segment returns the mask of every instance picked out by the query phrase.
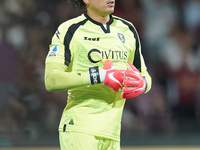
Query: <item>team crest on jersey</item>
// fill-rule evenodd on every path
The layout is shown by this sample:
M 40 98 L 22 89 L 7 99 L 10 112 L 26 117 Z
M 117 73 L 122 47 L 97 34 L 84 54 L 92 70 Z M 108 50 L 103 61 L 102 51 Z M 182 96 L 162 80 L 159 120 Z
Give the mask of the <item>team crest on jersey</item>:
M 49 57 L 56 56 L 58 51 L 59 46 L 55 45 L 53 47 L 52 45 L 49 55 Z
M 125 44 L 125 38 L 123 34 L 121 33 L 117 33 L 117 34 L 119 38 L 122 42 L 123 43 Z

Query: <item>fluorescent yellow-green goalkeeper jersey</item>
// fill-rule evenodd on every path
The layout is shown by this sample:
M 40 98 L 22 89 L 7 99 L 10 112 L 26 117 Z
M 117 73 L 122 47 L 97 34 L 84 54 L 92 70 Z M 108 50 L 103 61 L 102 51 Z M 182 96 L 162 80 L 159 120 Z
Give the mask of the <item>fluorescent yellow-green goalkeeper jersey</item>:
M 120 140 L 121 118 L 125 100 L 121 98 L 121 90 L 115 94 L 110 87 L 101 84 L 89 85 L 87 71 L 88 73 L 90 67 L 98 66 L 102 68 L 106 59 L 112 60 L 113 64 L 116 69 L 127 69 L 126 61 L 132 62 L 140 71 L 142 75 L 146 78 L 148 86 L 147 85 L 146 93 L 151 88 L 151 79 L 147 71 L 143 58 L 141 54 L 139 37 L 135 29 L 131 23 L 115 16 L 110 15 L 110 20 L 105 26 L 93 20 L 85 13 L 78 17 L 67 21 L 61 24 L 52 39 L 49 52 L 46 59 L 45 80 L 46 87 L 50 91 L 61 91 L 68 90 L 68 99 L 67 104 L 63 112 L 59 127 L 59 131 L 73 131 L 82 132 L 119 141 Z

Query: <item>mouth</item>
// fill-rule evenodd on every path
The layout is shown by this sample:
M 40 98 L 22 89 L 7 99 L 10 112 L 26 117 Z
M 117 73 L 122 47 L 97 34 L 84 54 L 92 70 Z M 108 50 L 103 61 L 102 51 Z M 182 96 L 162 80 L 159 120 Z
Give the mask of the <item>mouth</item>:
M 114 6 L 114 1 L 110 0 L 112 1 L 110 1 L 107 3 L 110 7 Z

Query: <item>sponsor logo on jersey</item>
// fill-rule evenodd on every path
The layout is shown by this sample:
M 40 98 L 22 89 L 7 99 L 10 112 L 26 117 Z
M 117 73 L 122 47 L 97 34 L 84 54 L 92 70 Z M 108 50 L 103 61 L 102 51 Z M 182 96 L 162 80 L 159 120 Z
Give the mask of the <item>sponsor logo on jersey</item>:
M 59 34 L 60 36 L 60 33 L 57 29 L 56 33 L 55 33 L 58 38 L 59 39 L 60 39 Z
M 118 37 L 121 41 L 121 42 L 125 44 L 125 38 L 123 34 L 121 33 L 117 33 Z
M 126 51 L 117 51 L 111 50 L 105 51 L 101 51 L 97 49 L 93 49 L 89 51 L 88 56 L 88 60 L 93 63 L 97 63 L 101 61 L 103 59 L 117 59 L 126 60 L 128 55 L 128 52 Z M 94 57 L 95 55 L 99 55 L 100 57 L 97 61 Z
M 58 51 L 58 47 L 59 46 L 56 45 L 52 46 L 49 54 L 49 57 L 56 56 Z

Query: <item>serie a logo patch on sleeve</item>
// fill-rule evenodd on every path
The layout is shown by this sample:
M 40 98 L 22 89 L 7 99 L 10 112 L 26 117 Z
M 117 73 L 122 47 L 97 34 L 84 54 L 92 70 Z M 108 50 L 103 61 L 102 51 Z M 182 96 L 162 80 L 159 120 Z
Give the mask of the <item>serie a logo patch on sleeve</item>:
M 49 57 L 55 57 L 57 54 L 59 47 L 60 46 L 54 45 L 52 46 L 51 46 L 50 50 Z

